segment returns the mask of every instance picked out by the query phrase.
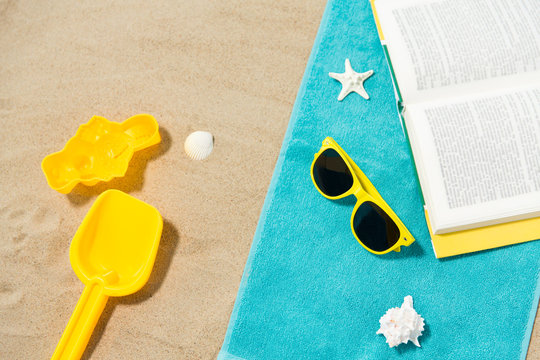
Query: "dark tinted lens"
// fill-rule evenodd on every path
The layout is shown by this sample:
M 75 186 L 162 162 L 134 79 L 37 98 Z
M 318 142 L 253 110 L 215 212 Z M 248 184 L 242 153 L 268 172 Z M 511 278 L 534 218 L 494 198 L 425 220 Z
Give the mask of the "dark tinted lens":
M 394 221 L 377 205 L 368 201 L 362 204 L 357 210 L 354 216 L 353 222 L 354 230 L 358 238 L 363 244 L 372 250 L 380 252 L 388 249 L 395 245 L 401 235 L 398 228 Z
M 313 168 L 313 174 L 316 184 L 322 192 L 329 196 L 337 196 L 343 194 L 351 188 L 353 184 L 353 177 L 346 164 L 339 154 L 334 149 L 327 149 L 318 157 Z

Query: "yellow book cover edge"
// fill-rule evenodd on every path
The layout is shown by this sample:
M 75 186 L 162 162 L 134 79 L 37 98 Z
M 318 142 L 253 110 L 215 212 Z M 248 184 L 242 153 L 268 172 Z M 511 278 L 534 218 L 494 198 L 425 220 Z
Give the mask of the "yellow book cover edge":
M 374 4 L 375 0 L 370 0 L 370 2 L 372 10 L 376 25 L 379 37 L 382 43 L 383 40 L 384 42 L 384 35 L 381 28 L 379 18 Z
M 536 240 L 540 237 L 540 218 L 534 218 L 494 225 L 451 233 L 436 235 L 432 234 L 428 213 L 425 211 L 426 222 L 430 233 L 436 257 L 440 258 L 452 256 L 484 250 L 525 242 Z

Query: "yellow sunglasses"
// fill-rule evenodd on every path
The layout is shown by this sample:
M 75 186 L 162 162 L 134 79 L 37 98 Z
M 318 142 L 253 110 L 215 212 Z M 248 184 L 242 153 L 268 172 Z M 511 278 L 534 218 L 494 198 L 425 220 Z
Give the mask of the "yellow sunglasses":
M 318 191 L 325 197 L 332 200 L 340 199 L 353 194 L 357 199 L 351 218 L 351 228 L 358 242 L 367 250 L 374 254 L 381 255 L 393 251 L 399 252 L 402 246 L 408 246 L 414 242 L 414 238 L 398 217 L 385 201 L 367 177 L 340 146 L 332 138 L 327 137 L 323 142 L 320 150 L 315 154 L 311 169 L 311 176 L 314 184 Z

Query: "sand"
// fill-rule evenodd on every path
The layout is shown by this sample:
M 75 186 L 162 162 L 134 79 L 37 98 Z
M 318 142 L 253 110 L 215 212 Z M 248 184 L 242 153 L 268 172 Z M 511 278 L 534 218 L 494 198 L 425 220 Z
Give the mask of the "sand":
M 68 257 L 70 240 L 98 194 L 109 188 L 118 188 L 155 206 L 164 217 L 164 231 L 153 272 L 147 285 L 135 295 L 110 299 L 82 358 L 93 359 L 215 359 L 222 343 L 256 225 L 290 115 L 324 7 L 324 0 L 179 1 L 132 1 L 128 6 L 118 1 L 105 5 L 98 2 L 0 0 L 0 166 L 0 359 L 45 359 L 51 356 L 84 287 L 72 271 Z M 125 177 L 91 187 L 79 185 L 67 196 L 49 189 L 39 166 L 43 156 L 61 149 L 79 126 L 96 114 L 117 122 L 139 113 L 151 113 L 161 125 L 162 144 L 136 154 Z M 213 132 L 217 143 L 211 156 L 203 162 L 190 161 L 183 152 L 184 138 L 195 129 Z M 534 332 L 529 358 L 540 358 L 540 333 Z

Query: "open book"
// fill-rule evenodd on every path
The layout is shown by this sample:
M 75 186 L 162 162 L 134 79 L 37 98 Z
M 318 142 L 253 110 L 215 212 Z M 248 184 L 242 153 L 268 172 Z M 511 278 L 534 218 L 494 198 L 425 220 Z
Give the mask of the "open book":
M 376 0 L 372 3 L 377 16 L 381 40 L 390 60 L 405 130 L 408 135 L 428 215 L 428 221 L 433 234 L 442 234 L 540 216 L 540 7 L 537 0 Z
M 435 254 L 438 258 L 528 241 L 540 238 L 540 203 L 539 198 L 540 158 L 540 8 L 534 0 L 513 1 L 507 0 L 371 0 L 382 44 L 392 72 L 403 127 L 410 143 L 425 202 L 426 216 Z

